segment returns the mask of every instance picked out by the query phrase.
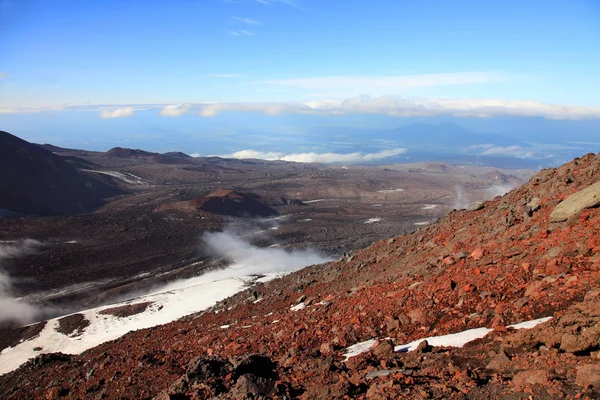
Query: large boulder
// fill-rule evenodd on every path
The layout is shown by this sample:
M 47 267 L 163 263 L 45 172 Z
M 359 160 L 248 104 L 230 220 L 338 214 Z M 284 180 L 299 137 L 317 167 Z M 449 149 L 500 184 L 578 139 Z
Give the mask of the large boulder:
M 568 220 L 572 216 L 576 215 L 585 209 L 596 207 L 600 205 L 600 182 L 593 184 L 569 196 L 555 207 L 551 213 L 550 218 L 550 222 L 560 222 Z

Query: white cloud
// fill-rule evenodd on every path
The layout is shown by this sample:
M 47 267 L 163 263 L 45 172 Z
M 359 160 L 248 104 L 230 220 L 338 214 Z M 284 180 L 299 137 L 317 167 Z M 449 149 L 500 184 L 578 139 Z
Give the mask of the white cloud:
M 100 111 L 100 117 L 104 119 L 124 118 L 127 117 L 133 116 L 135 111 L 134 107 L 124 107 L 126 108 L 121 108 L 110 110 L 106 109 Z
M 366 96 L 360 96 L 342 100 L 330 100 L 293 103 L 277 103 L 273 102 L 251 103 L 214 103 L 206 105 L 199 105 L 199 115 L 205 117 L 218 115 L 221 111 L 239 111 L 262 112 L 272 115 L 289 113 L 326 115 L 377 114 L 398 117 L 412 117 L 419 116 L 426 117 L 443 115 L 458 117 L 474 117 L 519 116 L 528 117 L 532 116 L 543 117 L 550 119 L 593 119 L 600 118 L 600 107 L 591 107 L 569 106 L 543 103 L 534 101 L 526 101 L 466 99 L 425 99 L 405 98 L 394 96 L 384 96 L 373 98 Z
M 229 155 L 221 156 L 226 158 L 249 159 L 279 160 L 286 161 L 308 163 L 322 163 L 326 164 L 335 163 L 356 163 L 374 161 L 396 156 L 405 153 L 407 149 L 401 148 L 398 148 L 381 151 L 376 153 L 369 153 L 365 154 L 357 152 L 344 154 L 340 153 L 316 153 L 312 152 L 306 153 L 295 153 L 287 154 L 279 152 L 263 152 L 249 149 L 239 151 Z
M 252 25 L 260 25 L 261 23 L 260 21 L 248 18 L 235 17 L 231 17 L 234 21 Z
M 227 102 L 168 104 L 126 104 L 104 105 L 82 105 L 35 107 L 20 107 L 0 108 L 0 114 L 35 113 L 51 111 L 100 111 L 102 118 L 115 118 L 132 116 L 137 110 L 159 110 L 161 116 L 179 116 L 189 112 L 196 112 L 199 116 L 212 117 L 228 111 L 243 112 L 259 112 L 271 115 L 290 114 L 333 115 L 369 114 L 399 117 L 427 117 L 440 116 L 485 118 L 504 116 L 527 117 L 543 117 L 548 119 L 563 120 L 600 119 L 600 106 L 572 106 L 531 101 L 518 101 L 495 99 L 428 99 L 393 96 L 370 97 L 366 96 L 358 96 L 343 100 L 331 99 L 300 102 Z
M 382 89 L 388 91 L 396 89 L 404 89 L 422 87 L 473 84 L 503 81 L 511 78 L 504 74 L 496 72 L 462 72 L 458 73 L 426 74 L 370 77 L 372 76 L 337 76 L 285 79 L 279 79 L 258 81 L 257 83 L 269 85 L 297 87 L 298 88 L 314 90 L 351 90 L 355 93 L 371 93 L 377 89 Z
M 243 29 L 236 29 L 238 30 L 229 31 L 230 34 L 234 36 L 253 36 L 254 34 L 253 32 Z
M 177 117 L 187 113 L 190 109 L 190 105 L 188 104 L 175 104 L 173 105 L 168 105 L 162 108 L 159 114 L 160 115 L 162 116 Z

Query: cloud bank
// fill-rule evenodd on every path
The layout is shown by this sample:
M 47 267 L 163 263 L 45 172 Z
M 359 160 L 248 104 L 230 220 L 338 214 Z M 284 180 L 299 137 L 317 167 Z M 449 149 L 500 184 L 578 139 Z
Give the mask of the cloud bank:
M 109 119 L 122 118 L 129 117 L 134 115 L 135 111 L 134 107 L 124 107 L 126 108 L 122 108 L 111 110 L 101 110 L 100 113 L 100 117 L 103 119 Z
M 177 105 L 169 105 L 162 108 L 159 114 L 160 115 L 162 116 L 177 117 L 187 113 L 190 109 L 190 105 L 188 104 L 179 104 Z
M 334 115 L 365 114 L 376 114 L 397 117 L 431 117 L 435 116 L 474 117 L 485 118 L 503 116 L 542 117 L 550 119 L 591 119 L 600 118 L 600 107 L 584 107 L 559 105 L 530 101 L 447 99 L 421 99 L 405 98 L 394 96 L 384 96 L 373 98 L 366 96 L 359 96 L 343 100 L 331 100 L 290 103 L 263 102 L 257 103 L 214 103 L 196 106 L 199 115 L 205 117 L 211 117 L 226 111 L 249 112 L 262 112 L 270 115 L 289 114 Z
M 294 153 L 288 154 L 277 152 L 263 152 L 249 149 L 236 152 L 232 154 L 221 156 L 226 158 L 249 159 L 277 160 L 293 162 L 310 163 L 322 163 L 326 164 L 339 163 L 346 163 L 350 164 L 357 163 L 374 161 L 396 156 L 405 153 L 407 149 L 401 148 L 396 148 L 373 153 L 367 153 L 365 154 L 358 152 L 344 154 L 340 153 L 316 153 L 312 152 L 306 153 Z
M 272 115 L 292 114 L 311 115 L 337 115 L 370 114 L 398 117 L 428 117 L 441 116 L 483 118 L 508 116 L 519 117 L 543 117 L 548 119 L 565 120 L 600 119 L 600 106 L 572 106 L 531 101 L 519 101 L 495 99 L 436 99 L 408 98 L 396 96 L 384 96 L 378 97 L 358 96 L 341 100 L 334 99 L 299 102 L 224 102 L 172 104 L 139 104 L 110 106 L 104 105 L 29 107 L 0 108 L 0 114 L 37 113 L 47 111 L 75 110 L 80 111 L 100 111 L 100 118 L 121 118 L 133 116 L 136 111 L 157 110 L 160 116 L 175 117 L 190 113 L 203 117 L 213 117 L 225 112 L 254 112 Z M 233 77 L 238 75 L 222 75 L 221 77 Z

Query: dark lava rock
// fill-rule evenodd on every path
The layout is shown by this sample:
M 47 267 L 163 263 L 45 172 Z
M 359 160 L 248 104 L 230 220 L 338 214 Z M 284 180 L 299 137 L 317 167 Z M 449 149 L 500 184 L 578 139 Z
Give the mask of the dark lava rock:
M 189 362 L 186 371 L 186 375 L 190 383 L 201 382 L 211 379 L 222 378 L 233 371 L 233 367 L 229 361 L 219 357 L 211 357 L 207 358 L 203 357 L 196 357 Z
M 58 319 L 59 324 L 56 331 L 65 335 L 81 335 L 86 327 L 90 325 L 90 321 L 85 318 L 83 314 L 77 313 L 79 314 L 74 314 Z
M 243 356 L 234 362 L 235 375 L 240 376 L 249 373 L 253 374 L 259 377 L 263 377 L 272 379 L 277 377 L 276 371 L 275 373 L 276 365 L 269 357 L 257 354 L 252 354 Z
M 112 315 L 118 317 L 126 317 L 144 312 L 153 302 L 142 302 L 144 303 L 131 304 L 105 309 L 99 312 L 99 314 L 108 315 Z
M 275 382 L 271 379 L 260 377 L 250 373 L 246 373 L 239 377 L 235 385 L 229 393 L 232 398 L 237 399 L 255 398 L 259 396 L 267 396 L 273 393 L 275 386 Z M 253 395 L 251 397 L 247 395 Z

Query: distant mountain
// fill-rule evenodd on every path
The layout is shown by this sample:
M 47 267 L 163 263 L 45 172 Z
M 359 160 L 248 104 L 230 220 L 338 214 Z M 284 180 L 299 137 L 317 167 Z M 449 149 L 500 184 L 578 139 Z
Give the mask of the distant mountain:
M 88 212 L 102 205 L 105 198 L 120 194 L 121 190 L 100 179 L 82 172 L 75 166 L 79 164 L 73 160 L 66 160 L 43 147 L 23 140 L 9 133 L 0 131 L 0 208 L 14 212 L 39 215 L 72 214 Z
M 144 151 L 139 149 L 135 149 L 116 147 L 109 150 L 104 154 L 107 156 L 121 158 L 140 158 L 152 156 L 157 156 L 160 154 Z
M 279 213 L 268 205 L 256 194 L 225 189 L 219 189 L 205 196 L 186 201 L 167 203 L 160 206 L 157 211 L 177 210 L 187 212 L 205 211 L 214 214 L 224 215 L 238 217 L 266 217 L 279 215 Z

